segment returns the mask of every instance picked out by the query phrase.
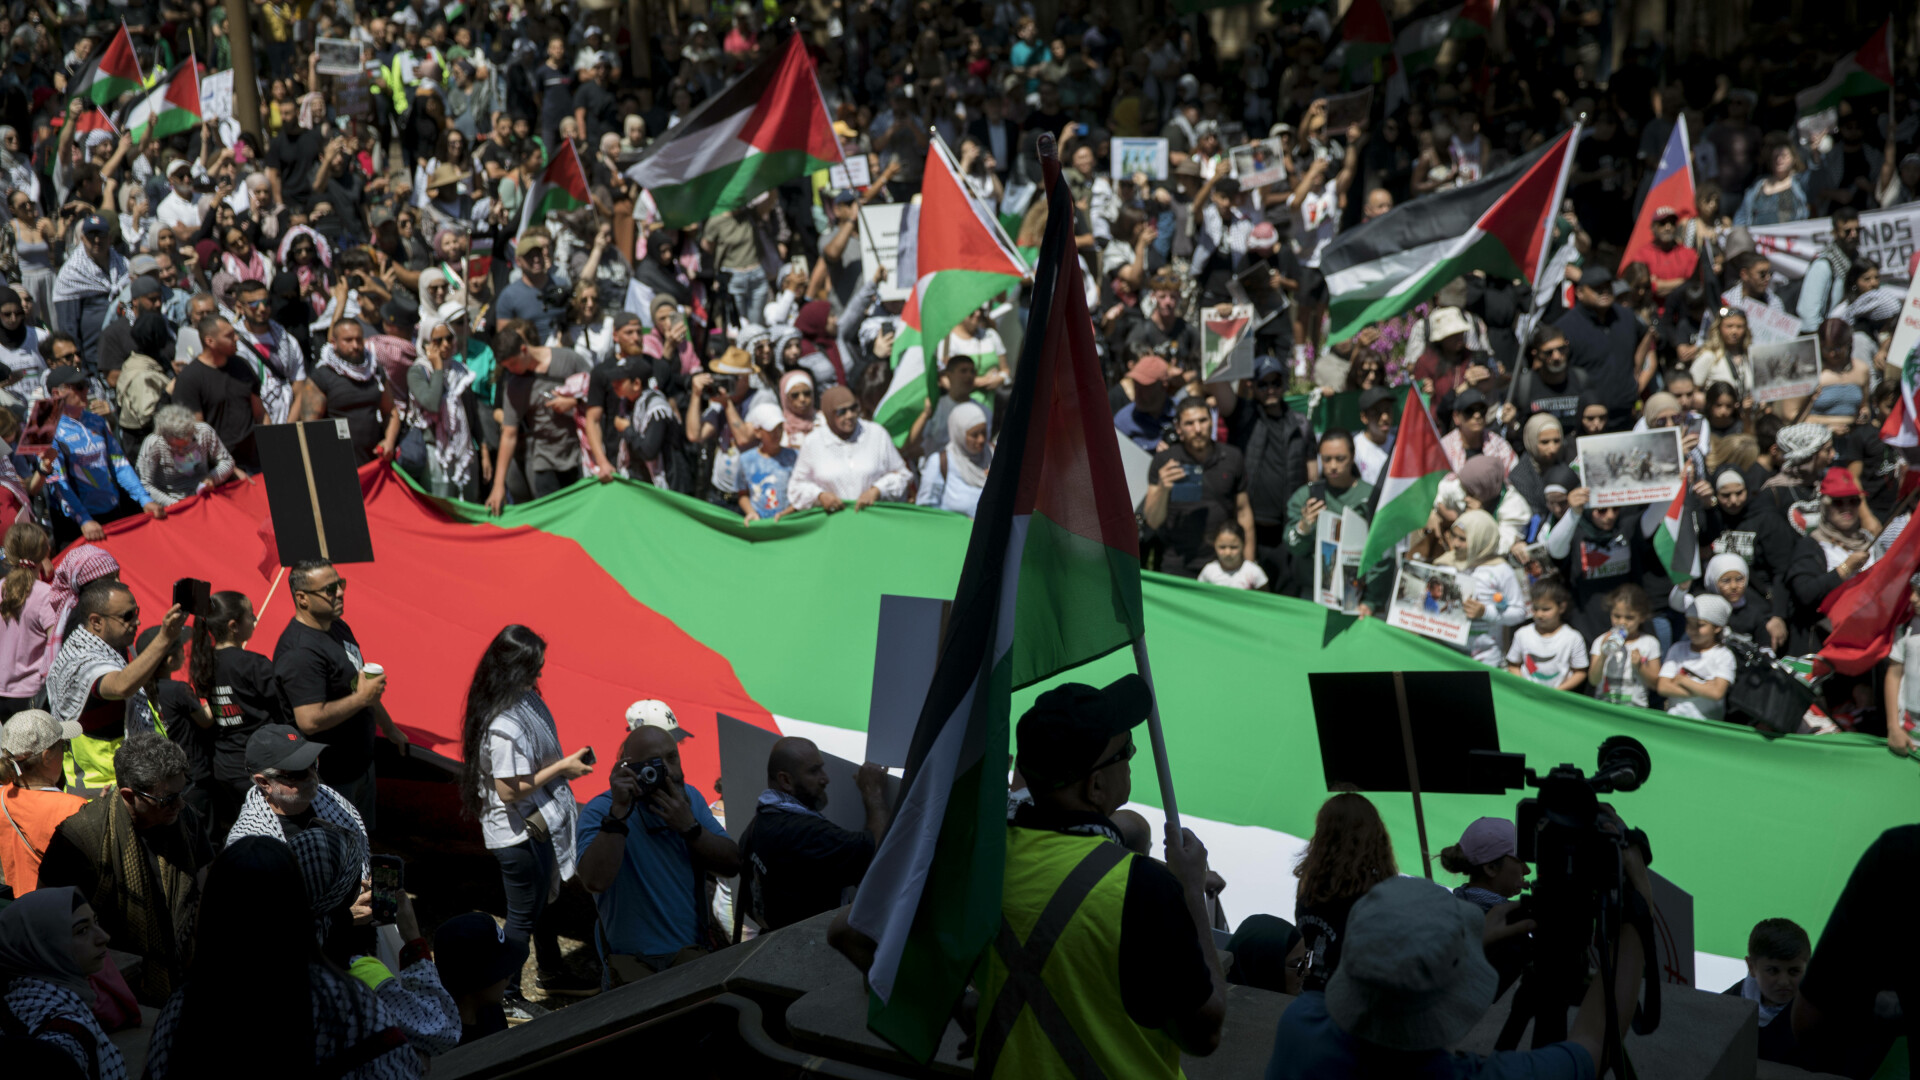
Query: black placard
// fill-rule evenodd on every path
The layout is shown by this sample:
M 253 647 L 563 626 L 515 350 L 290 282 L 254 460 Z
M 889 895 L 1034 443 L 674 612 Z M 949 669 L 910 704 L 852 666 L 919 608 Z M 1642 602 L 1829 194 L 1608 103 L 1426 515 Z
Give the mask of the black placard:
M 346 419 L 330 419 L 296 424 L 267 425 L 257 428 L 257 444 L 265 476 L 280 565 L 288 567 L 302 560 L 325 559 L 336 564 L 374 561 L 363 496 Z

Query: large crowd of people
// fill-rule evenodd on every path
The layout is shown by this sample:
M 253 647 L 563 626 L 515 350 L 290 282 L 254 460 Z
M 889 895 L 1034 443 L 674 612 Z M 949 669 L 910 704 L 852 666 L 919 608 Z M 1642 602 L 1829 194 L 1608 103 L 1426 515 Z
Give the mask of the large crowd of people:
M 1487 33 L 1452 34 L 1437 56 L 1370 58 L 1335 4 L 1271 4 L 1244 25 L 1093 0 L 822 0 L 657 4 L 639 28 L 603 4 L 250 1 L 248 29 L 201 0 L 90 7 L 34 1 L 0 9 L 0 296 L 0 768 L 1 772 L 0 1035 L 20 1062 L 114 1080 L 127 1070 L 107 1033 L 151 1021 L 147 1076 L 202 1076 L 225 1061 L 309 1059 L 331 1076 L 416 1077 L 431 1057 L 547 1010 L 841 906 L 892 824 L 881 769 L 860 771 L 861 831 L 827 822 L 824 759 L 806 739 L 782 739 L 761 777 L 729 777 L 756 820 L 734 839 L 717 796 L 686 782 L 672 707 L 636 701 L 617 755 L 561 746 L 539 686 L 546 646 L 534 627 L 506 626 L 477 662 L 463 710 L 461 800 L 501 873 L 505 921 L 471 912 L 424 927 L 377 854 L 376 741 L 408 742 L 348 624 L 348 580 L 324 561 L 289 567 L 290 622 L 268 650 L 248 597 L 217 581 L 205 615 L 138 610 L 105 528 L 257 475 L 261 426 L 333 418 L 360 464 L 390 464 L 431 494 L 503 510 L 589 479 L 658 485 L 757 522 L 906 501 L 971 517 L 992 469 L 1028 297 L 1018 285 L 922 348 L 938 382 L 907 432 L 877 423 L 906 323 L 861 211 L 917 197 L 935 138 L 947 144 L 968 191 L 1029 258 L 1045 228 L 1038 144 L 1056 139 L 1117 439 L 1142 451 L 1144 569 L 1312 599 L 1318 523 L 1371 509 L 1411 406 L 1425 403 L 1451 471 L 1401 556 L 1458 572 L 1472 658 L 1560 690 L 1705 720 L 1761 721 L 1728 704 L 1743 667 L 1817 652 L 1830 629 L 1821 602 L 1894 549 L 1916 502 L 1907 453 L 1881 438 L 1909 359 L 1890 350 L 1905 271 L 1865 252 L 1861 215 L 1920 200 L 1920 123 L 1907 64 L 1891 89 L 1807 119 L 1794 101 L 1873 28 L 1803 24 L 1776 2 L 1753 3 L 1738 49 L 1685 52 L 1616 27 L 1611 4 L 1571 0 L 1502 7 Z M 1271 1076 L 1336 1076 L 1440 1054 L 1523 966 L 1528 922 L 1506 920 L 1525 877 L 1510 822 L 1478 821 L 1445 856 L 1459 900 L 1400 877 L 1380 816 L 1355 793 L 1328 802 L 1300 867 L 1295 919 L 1247 918 L 1223 967 L 1210 936 L 1220 881 L 1197 838 L 1170 833 L 1163 863 L 1126 803 L 1138 690 L 1056 690 L 1021 721 L 1009 857 L 1061 872 L 1006 902 L 1030 926 L 1076 857 L 1127 871 L 1085 905 L 1120 944 L 1119 984 L 1055 996 L 1101 1020 L 1102 1053 L 1171 1065 L 1218 1042 L 1227 980 L 1306 995 L 1281 1024 Z M 1379 323 L 1336 326 L 1322 256 L 1350 230 L 1491 175 L 1577 124 L 1581 131 L 1539 282 L 1468 272 Z M 788 182 L 696 224 L 669 228 L 636 166 L 646 151 L 796 34 L 806 48 L 847 169 Z M 1577 469 L 1582 438 L 1678 428 L 1700 574 L 1676 577 L 1658 545 L 1661 511 L 1599 499 Z M 1920 702 L 1906 636 L 1868 673 L 1834 675 L 1786 730 L 1871 732 L 1905 755 Z M 1770 1057 L 1818 1052 L 1794 996 L 1813 945 L 1791 922 L 1756 926 L 1741 994 L 1758 1003 Z M 1541 1075 L 1589 1075 L 1606 1052 L 1606 996 L 1630 1013 L 1638 951 L 1612 987 L 1597 978 L 1569 1042 L 1534 1053 Z M 1254 330 L 1250 378 L 1203 380 L 1203 314 L 1254 292 L 1276 312 Z M 593 979 L 564 962 L 551 916 L 556 882 L 578 883 L 598 907 Z M 233 69 L 250 52 L 259 94 L 201 93 L 198 116 L 129 108 L 187 64 L 205 88 Z M 1820 372 L 1802 396 L 1757 395 L 1756 343 L 1816 341 Z M 570 149 L 586 179 L 586 201 L 527 226 L 549 164 Z M 1645 205 L 1672 133 L 1688 134 L 1694 205 Z M 1756 231 L 1819 218 L 1831 224 L 1793 281 Z M 982 1063 L 1061 1050 L 983 1016 Z M 981 970 L 984 991 L 1034 993 L 1016 945 Z M 1164 139 L 1164 175 L 1115 168 L 1117 139 Z M 305 963 L 304 991 L 254 992 L 262 956 Z M 1362 569 L 1361 616 L 1385 617 L 1392 562 Z M 97 97 L 128 47 L 147 86 Z M 1375 84 L 1365 118 L 1336 114 L 1328 99 Z M 582 804 L 571 784 L 599 768 L 609 786 Z M 1644 891 L 1643 863 L 1628 848 L 1627 884 Z M 107 946 L 141 959 L 123 975 Z

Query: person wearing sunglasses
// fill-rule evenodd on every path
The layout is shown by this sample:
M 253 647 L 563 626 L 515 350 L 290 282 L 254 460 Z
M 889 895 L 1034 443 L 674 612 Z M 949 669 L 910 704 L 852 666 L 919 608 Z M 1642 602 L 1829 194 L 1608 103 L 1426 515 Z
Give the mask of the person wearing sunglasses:
M 184 633 L 186 613 L 176 604 L 161 619 L 162 632 L 129 660 L 140 630 L 140 609 L 130 589 L 116 579 L 100 578 L 80 590 L 76 606 L 78 625 L 64 640 L 50 670 L 46 686 L 51 709 L 57 720 L 78 722 L 83 733 L 71 741 L 68 774 L 69 787 L 85 793 L 114 787 L 114 751 L 131 732 L 165 729 L 145 690 Z
M 1828 469 L 1820 484 L 1821 512 L 1819 524 L 1809 534 L 1822 550 L 1827 570 L 1835 572 L 1844 580 L 1872 565 L 1875 560 L 1874 541 L 1878 531 L 1868 520 L 1871 513 L 1864 508 L 1864 492 L 1849 470 L 1838 465 Z
M 158 1009 L 186 978 L 186 957 L 200 895 L 198 875 L 214 858 L 200 815 L 185 801 L 189 764 L 185 751 L 163 734 L 149 730 L 130 735 L 112 754 L 118 790 L 90 801 L 57 826 L 40 866 L 40 888 L 73 887 L 92 904 L 98 926 L 109 934 L 116 947 L 136 953 L 143 959 L 137 972 L 128 973 L 127 983 L 140 1003 Z M 156 638 L 162 651 L 171 648 L 170 635 L 162 634 Z
M 825 425 L 817 425 L 803 442 L 788 485 L 789 506 L 795 511 L 818 507 L 832 514 L 850 506 L 860 511 L 881 500 L 898 501 L 905 497 L 911 474 L 884 427 L 860 417 L 859 402 L 852 391 L 843 386 L 833 386 L 821 396 L 819 411 Z
M 365 876 L 369 867 L 363 856 L 367 849 L 366 827 L 357 811 L 340 793 L 320 782 L 318 762 L 327 746 L 304 737 L 297 728 L 282 724 L 262 724 L 248 738 L 243 755 L 252 781 L 237 818 L 223 840 L 228 846 L 247 836 L 264 836 L 290 843 L 295 834 L 321 821 L 360 837 L 361 876 Z
M 73 332 L 78 340 L 80 355 L 90 360 L 96 356 L 102 330 L 118 297 L 126 290 L 130 280 L 130 269 L 126 258 L 112 248 L 114 229 L 104 217 L 90 213 L 79 221 L 77 250 L 69 248 L 54 285 L 52 296 L 54 323 Z

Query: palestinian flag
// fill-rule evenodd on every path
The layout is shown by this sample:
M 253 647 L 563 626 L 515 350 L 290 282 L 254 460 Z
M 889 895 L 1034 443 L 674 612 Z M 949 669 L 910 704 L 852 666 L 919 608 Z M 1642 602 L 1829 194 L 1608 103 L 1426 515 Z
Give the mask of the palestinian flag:
M 1702 574 L 1690 487 L 1684 484 L 1658 520 L 1643 521 L 1643 527 L 1650 525 L 1651 540 L 1670 581 L 1679 586 L 1698 579 Z M 1645 516 L 1651 518 L 1658 505 L 1650 506 Z
M 655 141 L 626 175 L 650 191 L 667 228 L 686 227 L 739 207 L 776 185 L 840 164 L 842 157 L 810 58 L 798 34 L 791 35 L 783 48 L 709 99 Z
M 1913 273 L 1889 348 L 1888 358 L 1901 369 L 1900 394 L 1891 413 L 1882 426 L 1881 437 L 1889 445 L 1904 447 L 1920 446 L 1920 401 L 1916 401 L 1916 390 L 1920 388 L 1920 273 Z
M 74 122 L 76 139 L 98 129 L 116 137 L 122 132 L 103 111 L 97 106 L 80 114 Z
M 110 105 L 125 94 L 141 90 L 146 83 L 124 20 L 118 32 L 103 48 L 93 53 L 69 87 L 70 96 L 82 98 L 100 106 Z
M 1452 469 L 1441 447 L 1440 436 L 1426 402 L 1421 397 L 1417 388 L 1409 385 L 1393 452 L 1385 474 L 1375 488 L 1371 524 L 1359 564 L 1363 574 L 1381 561 L 1392 557 L 1399 542 L 1425 526 L 1441 481 Z
M 1893 83 L 1893 69 L 1889 18 L 1857 52 L 1837 62 L 1828 77 L 1821 83 L 1796 95 L 1797 114 L 1805 116 L 1837 107 L 1843 99 L 1867 95 L 1888 93 Z
M 546 220 L 552 214 L 570 211 L 588 205 L 591 198 L 587 181 L 571 142 L 563 142 L 561 152 L 548 162 L 540 178 L 532 185 L 523 203 L 522 217 L 517 235 Z
M 1536 281 L 1548 256 L 1554 218 L 1566 187 L 1579 129 L 1575 128 L 1516 162 L 1473 185 L 1430 195 L 1339 235 L 1325 249 L 1320 263 L 1331 295 L 1329 344 L 1344 341 L 1368 324 L 1395 316 L 1430 298 L 1453 279 L 1479 269 L 1494 277 Z
M 1043 160 L 1050 211 L 1027 334 L 995 460 L 975 518 L 941 656 L 914 734 L 896 816 L 857 894 L 849 923 L 878 944 L 869 977 L 869 1028 L 924 1063 L 938 1046 L 952 1007 L 1000 923 L 1013 692 L 1134 643 L 1144 632 L 1136 525 L 1115 439 L 1072 234 L 1073 211 L 1056 157 Z M 921 227 L 932 228 L 940 215 L 926 214 Z
M 1026 266 L 990 208 L 974 198 L 961 179 L 958 165 L 937 133 L 928 150 L 919 212 L 913 230 L 914 288 L 902 311 L 902 325 L 894 344 L 892 381 L 874 416 L 892 435 L 896 444 L 903 444 L 927 400 L 939 398 L 938 365 L 932 359 L 938 347 L 967 314 L 1021 282 Z
M 1436 66 L 1441 50 L 1448 41 L 1459 41 L 1486 36 L 1498 6 L 1497 0 L 1470 0 L 1470 2 L 1409 23 L 1395 38 L 1394 51 L 1402 71 L 1411 74 Z
M 1376 84 L 1393 72 L 1392 59 L 1394 40 L 1391 24 L 1379 0 L 1354 0 L 1342 23 L 1342 44 L 1345 48 L 1343 67 L 1346 85 Z
M 161 138 L 192 130 L 202 122 L 202 110 L 197 63 L 191 59 L 168 74 L 144 97 L 123 114 L 120 124 L 122 129 L 130 132 L 136 142 L 142 141 L 150 125 L 154 138 Z

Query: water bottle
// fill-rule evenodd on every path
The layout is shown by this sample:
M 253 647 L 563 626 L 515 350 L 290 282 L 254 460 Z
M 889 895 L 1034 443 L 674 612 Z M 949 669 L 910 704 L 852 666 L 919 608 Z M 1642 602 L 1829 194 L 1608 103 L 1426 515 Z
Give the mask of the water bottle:
M 1607 700 L 1616 700 L 1622 693 L 1621 688 L 1631 676 L 1628 667 L 1627 630 L 1613 627 L 1603 638 L 1601 648 L 1603 663 L 1603 675 L 1602 694 Z

